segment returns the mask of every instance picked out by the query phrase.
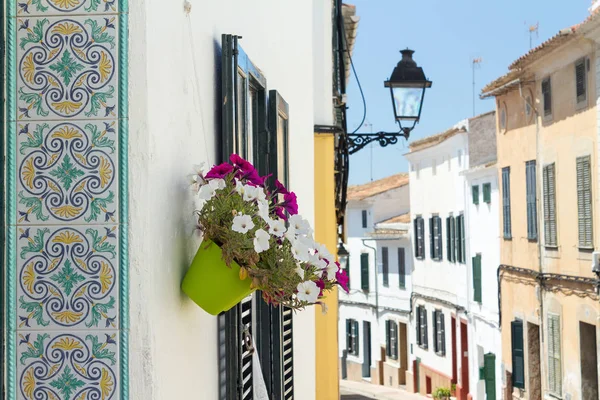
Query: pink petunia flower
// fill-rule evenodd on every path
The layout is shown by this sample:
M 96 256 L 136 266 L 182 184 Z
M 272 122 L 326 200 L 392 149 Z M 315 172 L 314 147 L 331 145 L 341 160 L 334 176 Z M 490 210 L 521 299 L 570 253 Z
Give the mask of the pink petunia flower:
M 226 176 L 233 171 L 233 167 L 230 164 L 226 163 L 222 163 L 222 164 L 211 167 L 213 168 L 206 174 L 205 178 L 208 179 L 222 179 Z

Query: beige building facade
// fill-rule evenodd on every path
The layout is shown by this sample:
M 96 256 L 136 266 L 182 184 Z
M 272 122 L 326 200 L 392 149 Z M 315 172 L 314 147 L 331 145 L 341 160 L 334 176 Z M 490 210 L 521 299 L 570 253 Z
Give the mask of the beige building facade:
M 587 400 L 598 399 L 598 376 L 599 300 L 596 292 L 598 280 L 592 269 L 593 253 L 599 246 L 598 223 L 598 110 L 596 105 L 597 93 L 597 44 L 587 33 L 598 23 L 594 15 L 580 25 L 564 30 L 517 60 L 509 68 L 509 73 L 486 86 L 483 91 L 483 97 L 495 97 L 498 129 L 498 158 L 500 190 L 500 218 L 501 264 L 499 268 L 501 317 L 505 397 L 535 400 L 550 397 Z

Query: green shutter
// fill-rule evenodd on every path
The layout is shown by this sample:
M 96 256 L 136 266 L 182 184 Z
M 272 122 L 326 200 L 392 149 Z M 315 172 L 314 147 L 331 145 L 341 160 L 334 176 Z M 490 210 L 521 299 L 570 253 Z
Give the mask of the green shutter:
M 445 323 L 445 316 L 440 310 L 440 324 L 441 324 L 440 328 L 442 332 L 441 335 L 441 350 L 442 355 L 446 355 L 446 342 Z
M 355 331 L 354 346 L 354 354 L 358 356 L 359 354 L 359 342 L 360 344 L 359 335 L 359 326 L 358 321 L 354 320 L 353 319 L 354 333 Z
M 483 199 L 484 203 L 489 204 L 491 203 L 491 185 L 490 183 L 486 183 L 482 185 L 483 191 Z
M 465 229 L 465 219 L 464 215 L 461 215 L 460 218 L 461 239 L 461 252 L 462 256 L 460 262 L 465 263 L 466 261 L 466 250 Z
M 473 185 L 472 188 L 472 194 L 473 204 L 478 205 L 479 203 L 479 186 L 477 185 Z
M 389 285 L 389 262 L 388 247 L 382 247 L 382 263 L 383 285 L 386 287 L 390 286 Z
M 417 345 L 422 345 L 421 334 L 421 307 L 417 305 L 416 310 L 415 322 L 416 330 L 416 337 Z
M 482 303 L 482 285 L 481 256 L 479 254 L 472 258 L 473 276 L 473 281 L 474 295 L 473 299 L 475 302 Z
M 392 352 L 391 349 L 391 334 L 390 329 L 391 331 L 390 325 L 390 321 L 388 320 L 385 321 L 386 337 L 386 355 L 387 357 L 391 357 Z
M 433 217 L 429 217 L 429 228 L 430 248 L 430 258 L 433 259 L 435 258 L 435 254 L 434 235 L 434 228 Z
M 513 387 L 525 389 L 524 355 L 523 336 L 523 322 L 520 320 L 516 320 L 511 323 L 512 349 L 512 379 Z
M 451 232 L 450 230 L 451 238 L 451 258 L 449 258 L 450 261 L 455 262 L 457 261 L 457 253 L 456 255 L 457 247 L 457 239 L 456 224 L 456 220 L 454 216 L 451 216 L 450 219 Z
M 438 339 L 439 329 L 437 317 L 438 312 L 439 311 L 435 310 L 432 311 L 432 315 L 433 328 L 434 338 L 433 343 L 434 347 L 434 351 L 436 354 L 439 350 L 439 341 Z
M 486 400 L 496 400 L 496 384 L 495 377 L 496 379 L 495 366 L 495 355 L 492 353 L 488 353 L 484 355 L 484 374 L 485 384 Z
M 361 286 L 362 290 L 368 291 L 369 289 L 369 254 L 367 253 L 362 253 L 361 256 Z
M 346 319 L 346 348 L 349 354 L 350 353 L 352 352 L 352 342 L 351 338 L 352 332 L 352 320 L 350 319 Z
M 405 282 L 406 278 L 405 249 L 403 248 L 398 248 L 398 256 L 399 278 L 399 287 L 403 289 L 405 288 L 406 284 Z
M 447 256 L 447 260 L 450 261 L 452 260 L 451 253 L 451 234 L 450 221 L 450 217 L 446 217 L 446 234 Z

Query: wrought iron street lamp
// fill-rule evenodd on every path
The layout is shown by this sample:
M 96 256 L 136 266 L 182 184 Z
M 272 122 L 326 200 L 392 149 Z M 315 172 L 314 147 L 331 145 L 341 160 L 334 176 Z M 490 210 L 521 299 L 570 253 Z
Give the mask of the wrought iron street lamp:
M 338 246 L 338 250 L 337 253 L 338 257 L 338 261 L 342 270 L 346 270 L 348 264 L 349 256 L 349 252 L 345 249 L 344 244 L 340 242 Z
M 376 141 L 383 147 L 388 145 L 397 143 L 399 136 L 408 139 L 411 132 L 419 121 L 420 117 L 426 89 L 432 87 L 432 82 L 426 78 L 425 74 L 422 68 L 417 65 L 413 58 L 413 50 L 406 49 L 401 51 L 402 58 L 393 71 L 389 79 L 384 82 L 384 86 L 389 88 L 394 111 L 394 116 L 400 127 L 400 131 L 392 133 L 387 132 L 367 133 L 353 133 L 347 135 L 348 149 L 348 153 L 352 154 L 357 152 L 371 142 Z

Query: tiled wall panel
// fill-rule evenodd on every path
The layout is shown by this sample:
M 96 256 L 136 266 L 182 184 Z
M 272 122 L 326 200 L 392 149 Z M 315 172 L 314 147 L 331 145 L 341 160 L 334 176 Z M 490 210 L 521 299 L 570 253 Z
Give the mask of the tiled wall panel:
M 5 104 L 4 116 L 6 161 L 5 165 L 6 305 L 6 391 L 8 399 L 47 400 L 128 399 L 127 336 L 128 328 L 127 237 L 127 0 L 5 0 L 6 17 Z

